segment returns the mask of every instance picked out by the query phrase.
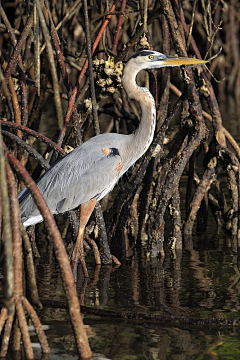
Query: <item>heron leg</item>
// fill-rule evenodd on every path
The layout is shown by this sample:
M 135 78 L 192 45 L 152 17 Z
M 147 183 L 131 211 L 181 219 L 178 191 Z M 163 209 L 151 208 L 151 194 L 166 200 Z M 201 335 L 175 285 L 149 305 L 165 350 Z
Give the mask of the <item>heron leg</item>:
M 95 198 L 93 199 L 88 201 L 88 202 L 81 204 L 80 213 L 80 224 L 76 244 L 72 254 L 72 259 L 71 257 L 72 263 L 73 273 L 76 273 L 79 259 L 85 276 L 86 277 L 88 277 L 88 273 L 85 261 L 83 245 L 85 227 L 93 211 L 96 204 L 96 200 Z

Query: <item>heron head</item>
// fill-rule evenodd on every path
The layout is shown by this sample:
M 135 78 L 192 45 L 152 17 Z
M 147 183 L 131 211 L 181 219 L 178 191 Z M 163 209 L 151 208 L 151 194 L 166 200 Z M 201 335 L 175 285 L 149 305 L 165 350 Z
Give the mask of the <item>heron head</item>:
M 185 57 L 176 57 L 163 54 L 155 51 L 147 50 L 142 50 L 131 57 L 129 60 L 135 68 L 139 71 L 145 69 L 149 69 L 165 67 L 169 66 L 174 67 L 172 66 L 189 65 L 195 65 L 204 64 L 207 62 L 206 61 L 198 59 Z

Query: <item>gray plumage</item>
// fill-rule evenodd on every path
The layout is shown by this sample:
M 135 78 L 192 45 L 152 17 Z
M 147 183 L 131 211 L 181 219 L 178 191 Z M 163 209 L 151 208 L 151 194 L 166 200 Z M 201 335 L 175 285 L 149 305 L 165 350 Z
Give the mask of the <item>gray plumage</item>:
M 116 169 L 121 160 L 121 155 L 122 149 L 117 150 L 114 146 L 118 143 L 122 142 L 122 135 L 116 134 L 105 134 L 94 137 L 71 152 L 53 166 L 38 180 L 37 185 L 47 203 L 49 208 L 53 214 L 58 214 L 63 213 L 75 208 L 79 205 L 93 198 L 99 200 L 105 196 L 114 186 L 122 174 L 122 170 L 118 173 Z M 40 215 L 38 209 L 33 200 L 31 195 L 26 188 L 19 195 L 21 216 L 23 222 L 32 217 Z M 110 155 L 105 155 L 102 149 L 110 148 Z
M 59 214 L 64 213 L 85 203 L 92 199 L 101 200 L 107 193 L 111 191 L 119 179 L 135 162 L 139 158 L 143 155 L 150 145 L 153 139 L 156 120 L 156 112 L 154 100 L 148 89 L 140 87 L 136 84 L 136 75 L 141 69 L 158 68 L 165 66 L 177 66 L 183 64 L 199 64 L 204 62 L 196 59 L 182 58 L 175 58 L 153 51 L 144 50 L 135 55 L 130 59 L 125 67 L 123 74 L 123 86 L 129 97 L 139 102 L 141 109 L 141 120 L 138 128 L 133 134 L 127 135 L 115 134 L 111 133 L 99 135 L 92 138 L 78 147 L 54 165 L 37 181 L 37 185 L 53 214 Z M 42 221 L 42 217 L 29 192 L 26 188 L 19 195 L 19 199 L 22 222 L 26 226 L 32 225 Z

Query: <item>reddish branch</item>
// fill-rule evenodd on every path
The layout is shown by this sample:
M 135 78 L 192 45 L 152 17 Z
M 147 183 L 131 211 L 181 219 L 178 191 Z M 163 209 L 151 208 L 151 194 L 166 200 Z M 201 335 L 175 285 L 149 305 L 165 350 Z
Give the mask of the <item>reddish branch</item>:
M 77 93 L 83 77 L 87 69 L 88 65 L 88 61 L 87 58 L 80 73 L 76 84 L 74 88 L 73 93 L 70 100 L 68 109 L 67 114 L 65 120 L 64 127 L 61 133 L 58 144 L 61 145 L 66 132 L 67 127 L 69 123 L 72 112 L 76 99 Z M 92 54 L 94 53 L 96 49 L 104 31 L 119 1 L 120 0 L 115 0 L 115 1 L 111 8 L 109 13 L 106 17 L 104 22 L 93 45 L 92 50 Z
M 8 131 L 2 130 L 2 134 L 10 138 L 11 140 L 19 145 L 35 158 L 44 169 L 48 169 L 50 166 L 48 162 L 43 158 L 41 154 L 39 154 L 37 150 L 36 150 L 24 141 L 19 138 L 19 137 Z
M 116 35 L 115 37 L 113 46 L 112 50 L 116 55 L 117 51 L 117 47 L 119 39 L 120 34 L 122 27 L 123 18 L 123 14 L 125 10 L 126 2 L 126 0 L 122 0 L 121 13 L 119 17 L 119 19 L 117 27 Z
M 7 68 L 5 72 L 5 79 L 8 84 L 9 79 L 15 68 L 17 61 L 19 57 L 20 52 L 22 49 L 33 23 L 33 13 L 31 13 L 29 17 L 22 33 L 15 47 L 7 66 Z
M 38 139 L 40 139 L 45 143 L 51 147 L 58 152 L 61 156 L 65 156 L 66 154 L 66 153 L 62 148 L 45 136 L 27 127 L 10 122 L 2 120 L 0 120 L 0 124 L 14 129 L 19 129 L 24 132 Z
M 40 211 L 45 221 L 46 226 L 54 244 L 57 258 L 58 259 L 69 305 L 69 311 L 75 334 L 77 345 L 79 352 L 83 358 L 91 357 L 91 352 L 86 333 L 80 312 L 79 304 L 68 256 L 62 239 L 59 231 L 54 220 L 53 216 L 48 207 L 38 188 L 26 170 L 21 164 L 10 152 L 6 150 L 8 159 L 16 171 L 22 178 L 26 186 L 30 192 Z M 21 306 L 16 310 L 21 311 Z
M 0 320 L 0 333 L 2 333 L 3 327 L 5 322 L 0 357 L 5 357 L 9 346 L 9 342 L 13 324 L 13 320 L 15 316 L 13 347 L 14 351 L 20 350 L 20 339 L 22 339 L 27 358 L 32 359 L 34 358 L 33 351 L 27 325 L 26 317 L 23 308 L 23 304 L 26 304 L 27 313 L 30 315 L 34 324 L 44 353 L 49 353 L 49 349 L 46 337 L 43 331 L 42 326 L 35 311 L 29 303 L 27 299 L 23 297 L 22 274 L 23 267 L 22 264 L 22 242 L 20 230 L 21 222 L 15 179 L 8 163 L 6 163 L 6 170 L 8 185 L 9 195 L 11 203 L 11 212 L 12 232 L 14 267 L 13 273 L 14 277 L 14 295 L 12 299 L 12 305 L 7 310 L 4 306 L 1 311 Z
M 26 83 L 25 70 L 22 59 L 20 53 L 18 57 L 18 61 L 20 68 L 20 81 L 22 93 L 22 106 L 23 124 L 27 125 L 26 124 L 28 119 L 28 103 L 27 98 L 28 96 Z M 4 22 L 10 36 L 10 39 L 14 48 L 17 44 L 17 40 L 15 36 L 14 32 L 8 19 L 1 5 L 0 4 L 0 8 L 1 16 Z M 13 101 L 13 102 L 15 113 L 15 121 L 20 124 L 21 122 L 20 120 L 19 122 L 20 113 L 19 115 L 17 105 L 13 97 Z M 10 77 L 9 80 L 9 86 L 11 87 L 12 82 Z M 11 89 L 12 97 L 14 92 L 14 88 Z

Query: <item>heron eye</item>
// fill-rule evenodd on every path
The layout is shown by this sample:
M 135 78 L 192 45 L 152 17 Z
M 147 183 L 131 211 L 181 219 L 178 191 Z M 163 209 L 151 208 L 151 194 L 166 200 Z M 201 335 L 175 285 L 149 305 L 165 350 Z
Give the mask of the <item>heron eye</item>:
M 153 60 L 151 59 L 154 59 L 154 57 L 155 56 L 151 55 L 150 54 L 149 59 Z

